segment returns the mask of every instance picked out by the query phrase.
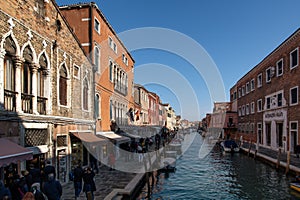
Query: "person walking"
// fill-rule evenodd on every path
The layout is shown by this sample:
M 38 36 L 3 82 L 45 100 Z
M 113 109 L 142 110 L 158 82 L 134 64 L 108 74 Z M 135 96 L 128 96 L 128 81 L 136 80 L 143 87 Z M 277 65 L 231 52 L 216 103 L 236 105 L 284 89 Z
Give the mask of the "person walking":
M 38 183 L 34 183 L 31 188 L 31 191 L 34 195 L 35 200 L 47 200 L 47 199 L 46 195 L 42 192 L 40 188 L 40 184 Z
M 54 179 L 54 174 L 49 174 L 48 179 L 48 181 L 42 186 L 44 187 L 43 190 L 45 195 L 47 196 L 48 200 L 60 200 L 62 195 L 62 187 L 59 181 Z
M 96 191 L 96 186 L 94 180 L 95 174 L 90 167 L 86 167 L 88 168 L 85 168 L 83 176 L 84 185 L 83 188 L 83 192 L 87 193 L 86 194 L 86 198 L 89 200 L 94 200 L 94 191 Z
M 75 168 L 73 173 L 74 177 L 73 181 L 74 181 L 75 198 L 76 199 L 78 198 L 81 192 L 82 188 L 82 180 L 84 171 L 83 170 L 81 164 L 81 163 L 79 160 L 77 167 Z
M 11 194 L 8 188 L 6 188 L 2 180 L 0 180 L 0 200 L 5 199 L 11 199 Z

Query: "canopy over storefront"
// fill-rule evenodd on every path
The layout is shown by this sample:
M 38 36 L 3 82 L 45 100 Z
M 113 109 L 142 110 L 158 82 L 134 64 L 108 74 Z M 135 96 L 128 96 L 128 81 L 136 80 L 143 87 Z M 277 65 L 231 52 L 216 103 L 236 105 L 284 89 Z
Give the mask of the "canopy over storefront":
M 32 151 L 13 142 L 9 140 L 4 138 L 0 138 L 0 167 L 7 165 L 8 165 L 11 163 L 16 163 L 20 161 L 29 160 L 31 160 L 33 157 L 33 153 Z
M 130 138 L 125 136 L 119 135 L 111 131 L 107 131 L 109 132 L 97 132 L 96 135 L 102 137 L 109 139 L 114 141 L 114 143 L 118 144 L 127 143 L 125 142 L 130 142 L 131 140 Z

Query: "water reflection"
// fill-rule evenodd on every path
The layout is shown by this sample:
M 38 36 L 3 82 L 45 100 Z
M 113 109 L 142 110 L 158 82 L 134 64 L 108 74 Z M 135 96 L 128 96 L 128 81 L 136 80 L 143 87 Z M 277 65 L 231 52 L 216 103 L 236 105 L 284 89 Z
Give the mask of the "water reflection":
M 300 194 L 289 189 L 289 184 L 292 179 L 292 176 L 287 176 L 282 172 L 278 172 L 273 168 L 266 164 L 248 157 L 242 153 L 238 154 L 222 154 L 217 147 L 207 156 L 200 160 L 198 156 L 199 148 L 202 143 L 202 138 L 197 136 L 189 149 L 182 156 L 177 162 L 177 169 L 176 173 L 157 175 L 157 178 L 153 184 L 152 194 L 151 199 L 170 199 L 174 200 L 197 199 L 230 199 L 228 200 L 246 199 L 300 199 Z M 148 199 L 145 194 L 147 191 L 145 186 L 139 198 L 140 199 Z

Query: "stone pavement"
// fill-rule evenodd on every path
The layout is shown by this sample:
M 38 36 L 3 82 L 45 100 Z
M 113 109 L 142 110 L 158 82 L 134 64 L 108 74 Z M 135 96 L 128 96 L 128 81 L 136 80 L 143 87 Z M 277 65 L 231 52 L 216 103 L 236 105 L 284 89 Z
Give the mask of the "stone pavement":
M 114 170 L 110 171 L 110 170 L 107 166 L 103 165 L 99 168 L 99 173 L 95 175 L 96 191 L 94 192 L 95 200 L 101 200 L 105 199 L 106 196 L 115 189 L 117 188 L 122 189 L 137 175 L 133 173 L 128 173 L 120 171 Z M 74 188 L 73 183 L 71 180 L 70 182 L 63 185 L 63 191 L 62 200 L 74 200 L 75 198 Z M 85 195 L 82 191 L 78 199 L 81 200 L 86 199 Z

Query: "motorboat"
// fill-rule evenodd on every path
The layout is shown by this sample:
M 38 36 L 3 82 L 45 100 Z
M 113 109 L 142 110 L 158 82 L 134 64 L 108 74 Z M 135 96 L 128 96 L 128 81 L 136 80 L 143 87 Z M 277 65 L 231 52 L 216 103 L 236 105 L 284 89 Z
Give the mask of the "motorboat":
M 241 151 L 240 150 L 240 149 L 236 142 L 233 140 L 224 140 L 226 141 L 222 141 L 220 144 L 222 148 L 223 151 L 225 152 L 229 152 L 233 153 Z
M 298 192 L 300 192 L 300 182 L 291 182 L 290 184 L 290 188 Z

